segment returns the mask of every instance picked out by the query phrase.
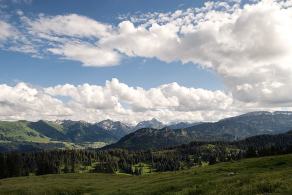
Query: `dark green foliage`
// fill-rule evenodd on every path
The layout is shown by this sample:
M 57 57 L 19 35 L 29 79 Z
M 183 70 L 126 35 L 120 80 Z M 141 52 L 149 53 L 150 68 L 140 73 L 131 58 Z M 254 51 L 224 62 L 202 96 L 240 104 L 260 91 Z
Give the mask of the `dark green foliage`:
M 212 156 L 212 151 L 205 151 L 201 154 L 198 147 L 197 149 L 188 151 L 179 149 L 174 151 L 170 150 L 160 151 L 130 151 L 118 149 L 112 150 L 88 150 L 90 151 L 82 150 L 68 150 L 31 152 L 23 153 L 2 153 L 0 156 L 1 169 L 4 169 L 0 173 L 0 178 L 15 176 L 23 176 L 32 173 L 37 175 L 79 172 L 80 167 L 90 166 L 94 169 L 90 172 L 103 173 L 116 173 L 117 171 L 130 174 L 143 175 L 145 171 L 142 165 L 136 166 L 140 163 L 145 163 L 158 172 L 170 171 L 174 171 L 190 167 L 196 164 L 200 164 L 200 160 L 208 161 L 211 154 Z M 191 160 L 188 156 L 193 154 L 195 150 L 197 154 L 202 156 L 199 161 Z

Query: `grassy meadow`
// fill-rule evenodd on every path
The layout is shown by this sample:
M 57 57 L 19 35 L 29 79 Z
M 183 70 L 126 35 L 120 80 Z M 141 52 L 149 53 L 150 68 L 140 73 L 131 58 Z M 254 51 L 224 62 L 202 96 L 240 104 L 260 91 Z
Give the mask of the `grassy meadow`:
M 236 162 L 230 162 L 195 168 L 174 172 L 156 173 L 146 174 L 142 176 L 136 176 L 121 174 L 99 174 L 89 173 L 34 176 L 4 179 L 0 180 L 0 194 L 119 194 L 123 195 L 128 194 L 220 194 L 224 195 L 233 194 L 292 194 L 292 155 L 277 156 L 247 159 Z

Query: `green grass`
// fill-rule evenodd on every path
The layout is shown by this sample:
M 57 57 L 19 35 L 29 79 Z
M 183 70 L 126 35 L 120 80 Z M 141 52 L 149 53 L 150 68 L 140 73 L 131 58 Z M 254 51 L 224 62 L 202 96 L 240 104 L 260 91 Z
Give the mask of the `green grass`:
M 86 173 L 82 174 L 66 174 L 56 175 L 34 176 L 16 178 L 12 178 L 0 180 L 0 194 L 120 194 L 124 195 L 131 194 L 174 194 L 176 195 L 185 194 L 189 195 L 194 194 L 202 194 L 227 195 L 240 194 L 244 195 L 253 194 L 292 194 L 292 155 L 283 155 L 279 156 L 247 159 L 237 162 L 222 163 L 210 166 L 200 167 L 182 171 L 162 173 L 154 173 L 142 176 L 119 175 Z

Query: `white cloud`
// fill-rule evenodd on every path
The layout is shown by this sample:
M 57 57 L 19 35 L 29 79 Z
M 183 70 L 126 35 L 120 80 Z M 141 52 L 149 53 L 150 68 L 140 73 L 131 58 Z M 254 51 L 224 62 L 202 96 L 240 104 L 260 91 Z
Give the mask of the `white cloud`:
M 108 47 L 113 48 L 128 56 L 137 56 L 149 58 L 154 57 L 166 62 L 179 61 L 185 63 L 190 62 L 215 71 L 223 80 L 228 90 L 232 92 L 233 96 L 237 99 L 244 102 L 252 102 L 260 104 L 264 106 L 277 106 L 281 105 L 292 106 L 292 99 L 288 92 L 292 90 L 292 46 L 292 27 L 292 14 L 291 1 L 282 1 L 265 0 L 240 7 L 238 3 L 228 5 L 227 2 L 206 2 L 205 7 L 194 10 L 190 9 L 183 12 L 179 10 L 173 13 L 157 14 L 150 14 L 146 15 L 147 20 L 143 20 L 133 19 L 138 25 L 128 21 L 121 22 L 117 29 L 117 33 L 99 40 L 102 47 Z
M 111 30 L 111 25 L 104 24 L 84 16 L 82 16 L 75 14 L 71 14 L 67 15 L 58 15 L 53 17 L 40 15 L 39 19 L 33 20 L 26 18 L 27 25 L 32 32 L 40 34 L 44 34 L 52 36 L 56 36 L 87 37 L 100 37 L 107 36 Z
M 180 120 L 187 121 L 215 120 L 221 117 L 233 114 L 231 108 L 234 103 L 231 96 L 221 91 L 212 91 L 200 89 L 188 88 L 181 86 L 176 83 L 167 84 L 146 90 L 139 87 L 132 87 L 120 82 L 116 79 L 112 79 L 103 86 L 85 84 L 76 86 L 68 84 L 55 86 L 46 88 L 37 88 L 24 83 L 20 83 L 15 86 L 0 85 L 1 94 L 0 95 L 0 120 L 13 120 L 22 119 L 31 120 L 46 119 L 50 120 L 59 119 L 63 119 L 84 120 L 94 122 L 108 118 L 132 123 L 155 117 L 165 122 Z
M 20 32 L 19 29 L 18 29 L 5 21 L 1 21 L 0 19 L 0 43 L 1 49 L 18 52 L 24 53 L 33 54 L 33 56 L 38 52 L 31 41 Z M 1 11 L 0 9 L 0 13 L 1 15 Z
M 1 21 L 0 19 L 0 43 L 2 40 L 2 42 L 13 36 L 14 36 L 15 32 L 15 30 L 11 25 L 4 21 Z
M 107 81 L 104 86 L 87 84 L 77 85 L 66 84 L 43 88 L 31 86 L 24 83 L 19 83 L 14 86 L 9 86 L 4 84 L 0 85 L 0 120 L 35 120 L 44 119 L 51 120 L 62 119 L 83 120 L 93 122 L 101 121 L 107 118 L 132 123 L 153 118 L 154 117 L 164 122 L 183 121 L 214 121 L 222 118 L 239 114 L 250 111 L 261 110 L 281 110 L 281 107 L 264 108 L 255 103 L 243 103 L 234 99 L 231 95 L 219 90 L 215 91 L 185 87 L 175 83 L 161 85 L 147 90 L 140 87 L 132 87 L 120 82 L 116 79 L 112 79 L 111 81 Z M 280 86 L 276 82 L 274 86 Z
M 4 84 L 0 85 L 0 119 L 9 120 L 15 120 L 22 119 L 35 120 L 44 118 L 49 119 L 53 119 L 59 117 L 63 117 L 67 115 L 71 115 L 71 111 L 70 108 L 66 108 L 61 101 L 48 95 L 44 93 L 42 89 L 33 88 L 28 85 L 24 83 L 18 83 L 16 86 L 12 87 Z
M 64 56 L 65 59 L 73 60 L 82 62 L 84 66 L 96 66 L 94 67 L 103 66 L 111 66 L 116 65 L 119 63 L 120 59 L 120 54 L 114 51 L 103 49 L 93 45 L 85 44 L 76 42 L 74 43 L 66 43 L 63 45 L 57 48 L 49 48 L 48 51 L 54 54 Z
M 138 56 L 150 58 L 156 57 L 164 61 L 168 62 L 180 59 L 173 57 L 173 53 L 176 49 L 180 41 L 178 34 L 179 28 L 173 24 L 169 23 L 163 26 L 161 26 L 155 23 L 148 29 L 141 26 L 136 27 L 129 21 L 125 21 L 120 23 L 117 29 L 117 33 L 112 36 L 106 37 L 100 40 L 99 43 L 102 47 L 107 48 L 111 48 L 115 49 L 128 56 Z
M 121 55 L 111 48 L 101 48 L 96 42 L 100 39 L 110 35 L 112 32 L 112 26 L 107 24 L 101 23 L 87 17 L 75 14 L 52 16 L 47 16 L 40 14 L 37 19 L 31 19 L 24 16 L 21 17 L 26 29 L 28 29 L 29 36 L 34 37 L 35 41 L 43 47 L 52 54 L 57 55 L 65 59 L 79 61 L 85 66 L 96 66 L 96 67 L 117 65 L 120 61 Z

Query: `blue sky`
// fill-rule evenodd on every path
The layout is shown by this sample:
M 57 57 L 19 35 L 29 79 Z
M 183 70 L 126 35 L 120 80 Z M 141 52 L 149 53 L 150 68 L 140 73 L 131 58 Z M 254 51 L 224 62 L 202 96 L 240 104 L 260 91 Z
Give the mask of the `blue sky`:
M 60 84 L 70 83 L 75 85 L 84 83 L 97 84 L 104 84 L 106 80 L 110 80 L 113 78 L 117 78 L 121 81 L 133 86 L 139 86 L 145 88 L 155 87 L 161 84 L 175 82 L 185 86 L 198 88 L 219 89 L 223 88 L 221 81 L 215 73 L 210 70 L 203 69 L 191 63 L 185 64 L 178 62 L 168 63 L 162 62 L 156 59 L 129 58 L 123 61 L 120 66 L 106 67 L 82 67 L 79 62 L 64 60 L 53 57 L 45 57 L 41 59 L 31 57 L 25 54 L 4 51 L 0 51 L 1 61 L 0 83 L 8 83 L 12 85 L 19 82 L 25 82 L 36 85 L 40 85 L 45 87 Z
M 132 86 L 140 86 L 144 88 L 154 87 L 166 83 L 177 82 L 182 85 L 189 87 L 198 87 L 210 89 L 222 89 L 223 87 L 221 80 L 215 73 L 210 70 L 203 69 L 191 63 L 183 64 L 180 61 L 168 63 L 155 59 L 147 59 L 139 57 L 133 58 L 127 58 L 120 62 L 120 66 L 108 67 L 82 67 L 79 62 L 64 60 L 51 56 L 46 56 L 41 59 L 33 58 L 26 54 L 15 52 L 0 51 L 1 62 L 0 82 L 14 84 L 18 82 L 26 82 L 34 85 L 49 86 L 66 83 L 77 84 L 87 83 L 94 84 L 104 84 L 105 81 L 115 78 Z M 48 15 L 61 15 L 74 13 L 92 18 L 99 21 L 112 24 L 120 23 L 119 16 L 139 13 L 156 12 L 170 12 L 179 9 L 197 6 L 201 6 L 202 1 L 135 1 L 126 1 L 110 0 L 99 1 L 89 0 L 84 3 L 84 1 L 71 1 L 65 0 L 57 1 L 36 1 L 28 3 L 23 2 L 15 3 L 7 3 L 6 13 L 15 14 L 16 10 L 22 10 L 24 14 L 33 16 L 42 13 Z M 17 17 L 13 22 L 18 23 Z

